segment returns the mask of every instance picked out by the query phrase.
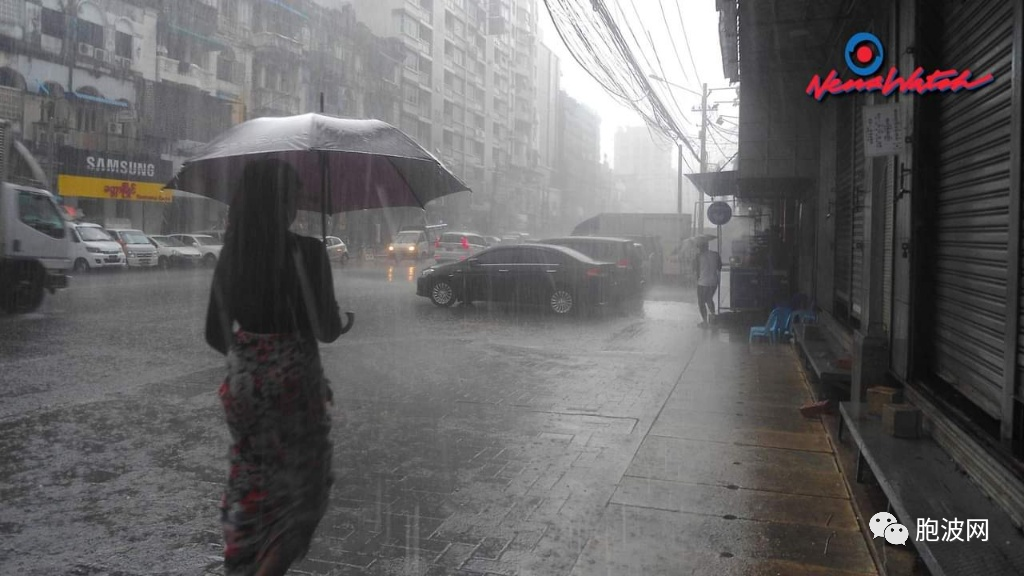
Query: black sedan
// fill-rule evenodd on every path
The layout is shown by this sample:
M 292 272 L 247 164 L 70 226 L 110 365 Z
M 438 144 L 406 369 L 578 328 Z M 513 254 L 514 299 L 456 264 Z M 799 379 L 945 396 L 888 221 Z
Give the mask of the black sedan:
M 433 303 L 442 307 L 450 306 L 457 300 L 468 303 L 475 301 L 511 302 L 544 305 L 556 314 L 563 315 L 602 304 L 615 292 L 615 264 L 597 262 L 572 249 L 552 245 L 521 244 L 499 246 L 486 249 L 463 261 L 434 266 L 423 271 L 417 281 L 417 295 L 430 298 Z

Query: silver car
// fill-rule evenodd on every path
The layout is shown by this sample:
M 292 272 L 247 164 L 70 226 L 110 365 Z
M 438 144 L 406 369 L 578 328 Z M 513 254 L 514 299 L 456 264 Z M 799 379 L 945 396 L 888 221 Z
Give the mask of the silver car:
M 478 234 L 465 232 L 447 232 L 442 234 L 435 246 L 434 256 L 437 263 L 460 261 L 464 260 L 487 248 L 489 244 L 484 237 Z
M 108 233 L 121 245 L 127 260 L 128 267 L 139 267 L 146 268 L 158 266 L 158 251 L 145 233 L 136 229 L 107 229 Z

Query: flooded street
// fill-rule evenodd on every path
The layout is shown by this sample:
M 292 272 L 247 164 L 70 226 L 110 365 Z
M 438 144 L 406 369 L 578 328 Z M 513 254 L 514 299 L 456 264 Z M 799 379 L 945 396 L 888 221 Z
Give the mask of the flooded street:
M 356 313 L 355 329 L 321 352 L 335 395 L 333 434 L 335 483 L 330 504 L 307 559 L 292 568 L 295 574 L 768 574 L 771 566 L 788 573 L 871 573 L 872 567 L 820 422 L 801 419 L 795 410 L 808 396 L 789 354 L 749 354 L 744 334 L 699 329 L 692 304 L 646 301 L 642 315 L 603 310 L 591 317 L 567 318 L 488 302 L 442 309 L 414 295 L 416 267 L 378 265 L 334 269 L 340 306 Z M 215 390 L 224 374 L 223 359 L 203 344 L 200 322 L 208 298 L 209 270 L 96 275 L 74 279 L 74 288 L 50 299 L 38 314 L 2 318 L 0 473 L 3 506 L 0 572 L 7 574 L 219 574 L 222 549 L 218 505 L 226 477 L 228 434 Z

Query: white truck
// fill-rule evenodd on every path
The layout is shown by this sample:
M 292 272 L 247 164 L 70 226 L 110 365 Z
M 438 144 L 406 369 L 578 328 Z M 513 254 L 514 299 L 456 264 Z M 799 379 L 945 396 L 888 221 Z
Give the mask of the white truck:
M 27 313 L 39 308 L 46 290 L 52 293 L 68 285 L 67 273 L 71 266 L 69 233 L 66 218 L 47 189 L 47 178 L 32 155 L 21 143 L 14 140 L 10 123 L 0 121 L 0 308 L 9 314 Z

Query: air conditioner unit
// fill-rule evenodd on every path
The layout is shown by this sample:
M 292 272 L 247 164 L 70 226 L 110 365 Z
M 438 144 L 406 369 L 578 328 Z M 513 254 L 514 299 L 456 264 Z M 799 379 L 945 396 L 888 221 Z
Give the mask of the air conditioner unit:
M 132 65 L 132 59 L 127 57 L 115 56 L 114 60 L 116 65 L 121 68 L 126 69 L 130 69 Z
M 107 126 L 107 133 L 117 135 L 122 135 L 124 131 L 124 124 L 117 122 L 110 122 Z
M 93 53 L 94 58 L 102 62 L 107 62 L 107 54 L 106 50 L 96 48 Z
M 92 45 L 85 43 L 78 43 L 78 53 L 81 55 L 92 57 L 94 56 L 94 48 Z

